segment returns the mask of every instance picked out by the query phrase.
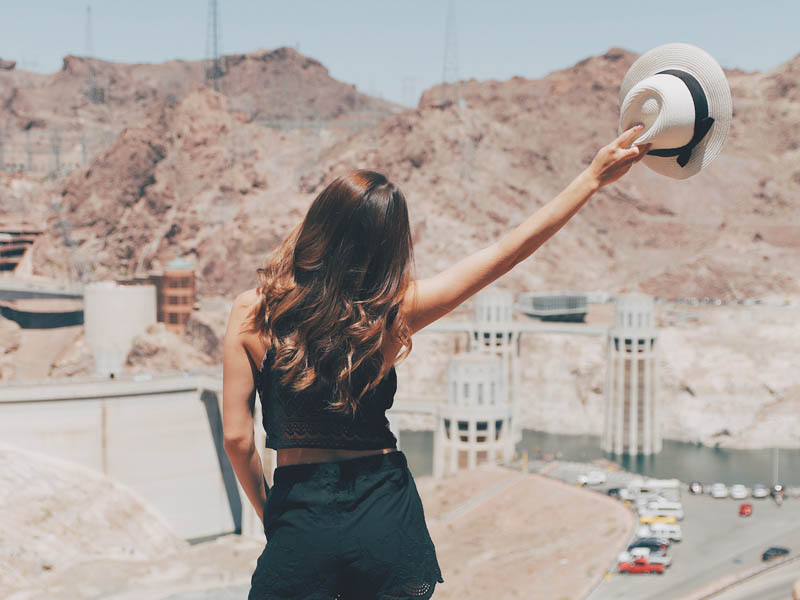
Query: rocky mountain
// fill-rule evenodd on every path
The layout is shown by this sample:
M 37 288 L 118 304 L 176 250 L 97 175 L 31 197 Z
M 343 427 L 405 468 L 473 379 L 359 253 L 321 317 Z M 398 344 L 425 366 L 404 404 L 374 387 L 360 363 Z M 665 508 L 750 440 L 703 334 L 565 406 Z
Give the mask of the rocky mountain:
M 537 80 L 461 82 L 462 108 L 447 100 L 452 91 L 440 85 L 424 93 L 418 108 L 387 116 L 377 125 L 353 132 L 346 128 L 281 132 L 258 125 L 237 107 L 245 92 L 231 98 L 206 90 L 195 91 L 176 102 L 153 103 L 142 120 L 124 130 L 116 142 L 85 169 L 64 178 L 59 191 L 81 253 L 98 271 L 147 269 L 153 257 L 180 249 L 196 256 L 202 276 L 202 294 L 224 293 L 250 285 L 252 270 L 214 266 L 234 255 L 240 265 L 258 263 L 329 179 L 352 168 L 369 167 L 384 171 L 406 191 L 414 224 L 419 274 L 427 275 L 492 241 L 552 198 L 590 161 L 597 149 L 616 135 L 619 82 L 636 55 L 616 48 Z M 711 167 L 686 182 L 661 177 L 639 164 L 627 178 L 600 191 L 561 232 L 506 278 L 506 285 L 519 290 L 564 288 L 620 290 L 634 287 L 659 297 L 704 296 L 725 299 L 800 292 L 800 273 L 795 268 L 800 242 L 800 227 L 794 223 L 800 188 L 800 101 L 796 97 L 798 57 L 768 74 L 729 72 L 736 112 L 727 146 Z M 231 88 L 235 90 L 234 74 L 257 68 L 258 60 L 245 55 L 230 68 Z
M 155 107 L 173 106 L 204 86 L 210 62 L 174 60 L 158 64 L 127 64 L 67 55 L 60 71 L 52 74 L 40 74 L 13 68 L 0 69 L 0 142 L 4 147 L 3 163 L 13 168 L 41 174 L 83 166 L 112 143 L 124 128 L 139 124 Z M 266 123 L 293 121 L 301 124 L 315 121 L 374 120 L 399 111 L 400 106 L 358 92 L 354 86 L 331 78 L 326 67 L 316 60 L 287 47 L 221 57 L 222 72 L 216 80 L 217 88 L 228 98 L 230 107 L 242 113 L 245 120 Z
M 0 176 L 0 206 L 47 204 L 47 232 L 33 247 L 36 272 L 62 278 L 100 279 L 158 268 L 180 251 L 196 264 L 200 298 L 229 297 L 256 285 L 255 268 L 300 219 L 313 198 L 332 177 L 364 166 L 384 172 L 403 189 L 410 205 L 418 276 L 429 276 L 495 240 L 555 196 L 617 132 L 620 81 L 637 55 L 616 48 L 540 78 L 460 82 L 458 93 L 451 85 L 428 89 L 415 109 L 395 113 L 389 106 L 378 124 L 353 123 L 346 95 L 326 113 L 321 65 L 283 48 L 285 59 L 248 54 L 230 63 L 225 94 L 202 88 L 167 98 L 169 88 L 150 93 L 149 100 L 123 94 L 142 116 L 124 123 L 120 136 L 85 167 L 49 182 Z M 800 295 L 800 220 L 800 55 L 767 73 L 727 72 L 735 104 L 731 132 L 723 152 L 708 169 L 686 181 L 670 180 L 638 164 L 626 178 L 599 191 L 559 233 L 498 283 L 515 291 L 565 289 L 619 291 L 635 289 L 666 299 L 706 297 L 728 300 L 766 295 Z M 750 386 L 743 379 L 768 370 L 757 344 L 746 349 L 748 368 L 734 371 L 712 362 L 697 370 L 675 366 L 669 400 L 714 411 L 720 394 L 738 393 L 753 423 L 698 419 L 694 430 L 675 412 L 668 420 L 670 431 L 705 440 L 726 428 L 733 434 L 730 444 L 758 445 L 764 423 L 761 405 L 793 405 L 798 382 L 791 378 L 776 387 Z M 245 83 L 281 64 L 283 59 L 309 75 L 303 98 L 321 120 L 339 120 L 324 127 L 297 127 L 298 112 L 257 113 L 247 107 L 260 96 Z M 586 380 L 560 389 L 588 418 L 570 420 L 580 433 L 594 428 L 599 360 L 587 357 Z M 425 351 L 408 361 L 405 392 L 409 397 L 423 391 Z M 533 425 L 563 431 L 559 416 L 537 409 L 529 413 Z M 716 337 L 710 324 L 696 343 L 728 353 L 730 340 Z M 731 335 L 748 336 L 756 325 L 737 311 Z M 690 341 L 690 326 L 664 338 L 673 350 Z M 700 385 L 700 378 L 733 376 L 732 388 Z M 428 344 L 432 354 L 450 355 L 452 343 L 446 340 Z M 683 388 L 707 394 L 701 403 Z M 263 125 L 275 116 L 285 127 Z M 544 372 L 527 370 L 535 384 Z M 794 343 L 787 329 L 784 350 Z M 225 317 L 213 316 L 216 330 Z M 788 433 L 786 444 L 799 443 Z
M 194 90 L 204 86 L 208 61 L 174 60 L 157 64 L 125 64 L 69 55 L 64 58 L 61 70 L 53 74 L 40 74 L 17 69 L 0 69 L 0 121 L 11 131 L 58 127 L 63 130 L 91 129 L 106 126 L 118 129 L 139 121 L 153 105 L 178 103 Z M 235 108 L 247 111 L 247 120 L 331 120 L 355 113 L 369 112 L 384 116 L 400 109 L 389 102 L 359 93 L 354 86 L 331 78 L 326 67 L 316 60 L 287 47 L 222 56 L 223 72 L 217 79 L 220 90 L 231 99 Z

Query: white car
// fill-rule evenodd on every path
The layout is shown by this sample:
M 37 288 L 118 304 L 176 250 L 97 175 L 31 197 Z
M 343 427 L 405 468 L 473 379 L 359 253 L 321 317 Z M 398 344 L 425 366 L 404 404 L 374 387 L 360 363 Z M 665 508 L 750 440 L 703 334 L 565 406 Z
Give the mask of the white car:
M 730 495 L 732 499 L 744 499 L 748 497 L 748 490 L 744 485 L 740 484 L 734 484 L 730 489 Z
M 665 568 L 671 565 L 671 555 L 664 552 L 654 552 L 645 547 L 636 547 L 638 548 L 633 548 L 629 551 L 624 551 L 618 555 L 618 562 L 631 562 L 637 558 L 644 557 L 649 563 L 658 564 L 663 564 Z
M 727 498 L 729 492 L 727 486 L 723 483 L 714 483 L 711 487 L 710 491 L 710 495 L 714 498 Z
M 606 483 L 606 474 L 601 471 L 592 471 L 585 475 L 581 475 L 578 477 L 577 482 L 583 485 L 600 485 Z
M 659 516 L 673 516 L 678 520 L 682 520 L 684 517 L 684 511 L 681 503 L 662 501 L 651 501 L 644 507 L 639 509 L 639 513 L 647 513 Z
M 765 485 L 761 484 L 754 484 L 752 488 L 751 494 L 753 498 L 766 498 L 769 494 L 769 489 Z
M 682 533 L 681 526 L 677 524 L 672 525 L 665 523 L 651 523 L 649 526 L 653 536 L 666 538 L 673 541 L 681 541 L 682 537 Z
M 634 502 L 637 507 L 642 508 L 653 502 L 667 502 L 667 499 L 657 494 L 649 494 L 636 497 Z
M 653 532 L 648 524 L 643 524 L 636 530 L 636 534 L 637 538 L 642 538 L 651 537 L 654 535 Z

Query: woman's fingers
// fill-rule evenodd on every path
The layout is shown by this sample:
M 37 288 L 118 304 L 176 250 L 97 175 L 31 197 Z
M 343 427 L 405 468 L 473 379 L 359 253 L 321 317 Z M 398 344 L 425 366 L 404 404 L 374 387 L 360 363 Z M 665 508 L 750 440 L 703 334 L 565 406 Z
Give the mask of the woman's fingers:
M 625 149 L 630 148 L 633 142 L 638 136 L 644 128 L 644 124 L 638 124 L 623 132 L 615 141 L 615 145 Z

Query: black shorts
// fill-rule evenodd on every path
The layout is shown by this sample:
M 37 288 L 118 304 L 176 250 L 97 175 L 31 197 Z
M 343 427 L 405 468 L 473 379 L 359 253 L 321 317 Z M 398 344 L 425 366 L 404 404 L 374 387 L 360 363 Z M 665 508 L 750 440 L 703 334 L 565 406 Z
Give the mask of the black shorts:
M 268 543 L 257 561 L 247 600 L 285 599 L 310 600 L 373 600 L 427 599 L 432 596 L 435 584 L 443 582 L 434 547 L 425 522 L 423 507 L 403 451 L 396 451 L 331 462 L 297 464 L 277 467 L 274 472 L 274 482 L 264 507 L 264 528 Z

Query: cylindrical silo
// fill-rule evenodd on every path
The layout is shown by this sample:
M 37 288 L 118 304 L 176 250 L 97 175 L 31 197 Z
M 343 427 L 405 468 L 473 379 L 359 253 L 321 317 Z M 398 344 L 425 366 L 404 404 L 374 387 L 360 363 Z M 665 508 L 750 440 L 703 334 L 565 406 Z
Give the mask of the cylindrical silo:
M 120 285 L 112 281 L 102 281 L 87 284 L 84 288 L 84 327 L 86 339 L 94 354 L 97 374 L 106 377 L 120 374 L 134 337 L 156 322 L 156 289 L 152 284 L 134 285 Z

